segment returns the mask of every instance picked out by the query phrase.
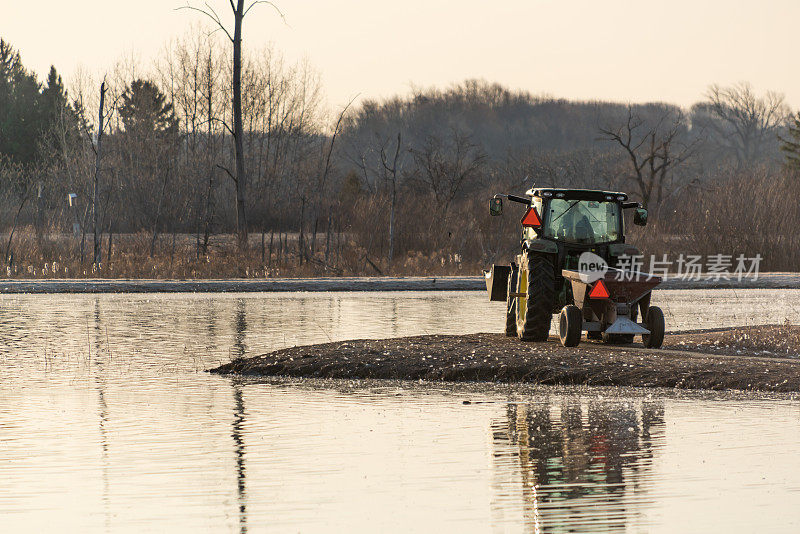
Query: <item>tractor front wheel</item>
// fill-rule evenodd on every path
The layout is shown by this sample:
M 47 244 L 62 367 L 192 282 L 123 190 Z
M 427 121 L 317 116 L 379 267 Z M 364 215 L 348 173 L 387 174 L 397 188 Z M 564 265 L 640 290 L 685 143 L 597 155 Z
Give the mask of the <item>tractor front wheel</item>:
M 553 265 L 548 257 L 539 255 L 526 255 L 523 256 L 518 268 L 517 281 L 517 293 L 526 295 L 516 298 L 516 329 L 518 337 L 525 341 L 547 341 L 549 334 L 555 299 L 555 278 Z
M 644 334 L 642 338 L 644 346 L 650 348 L 659 348 L 663 343 L 665 331 L 665 321 L 663 313 L 659 307 L 653 306 L 649 306 L 645 320 L 646 327 L 650 332 L 650 334 Z

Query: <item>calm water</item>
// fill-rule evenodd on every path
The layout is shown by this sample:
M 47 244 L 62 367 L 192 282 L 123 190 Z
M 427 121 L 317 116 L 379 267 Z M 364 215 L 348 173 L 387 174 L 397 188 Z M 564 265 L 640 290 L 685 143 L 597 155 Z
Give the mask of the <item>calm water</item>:
M 0 527 L 3 532 L 187 531 L 367 532 L 394 531 L 557 532 L 643 531 L 797 531 L 800 527 L 800 402 L 793 397 L 734 394 L 680 394 L 664 391 L 325 381 L 255 381 L 207 375 L 202 370 L 241 354 L 254 354 L 285 346 L 361 337 L 385 337 L 411 334 L 501 331 L 503 304 L 488 303 L 483 293 L 295 293 L 224 295 L 45 295 L 0 297 Z M 800 321 L 800 291 L 670 291 L 655 295 L 673 329 Z

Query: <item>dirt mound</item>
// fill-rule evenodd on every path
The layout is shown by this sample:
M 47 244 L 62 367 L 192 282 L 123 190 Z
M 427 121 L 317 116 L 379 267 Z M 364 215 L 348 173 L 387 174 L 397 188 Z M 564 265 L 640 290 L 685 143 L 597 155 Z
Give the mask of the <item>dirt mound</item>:
M 794 326 L 786 325 L 755 326 L 709 331 L 693 332 L 673 335 L 666 337 L 664 345 L 665 349 L 694 351 L 715 354 L 796 358 L 800 360 L 800 326 Z
M 634 386 L 639 387 L 674 387 L 692 389 L 732 389 L 792 392 L 800 391 L 800 359 L 748 355 L 713 354 L 696 352 L 707 341 L 720 350 L 744 351 L 746 347 L 759 347 L 773 339 L 774 347 L 780 347 L 780 327 L 762 327 L 707 333 L 667 335 L 667 349 L 643 349 L 640 344 L 615 346 L 585 341 L 577 348 L 566 348 L 555 342 L 526 343 L 498 334 L 475 334 L 455 336 L 432 335 L 378 340 L 357 340 L 288 348 L 259 356 L 235 360 L 209 371 L 220 374 L 360 379 L 404 379 L 408 380 L 524 382 L 546 384 Z M 798 346 L 795 330 L 793 346 Z

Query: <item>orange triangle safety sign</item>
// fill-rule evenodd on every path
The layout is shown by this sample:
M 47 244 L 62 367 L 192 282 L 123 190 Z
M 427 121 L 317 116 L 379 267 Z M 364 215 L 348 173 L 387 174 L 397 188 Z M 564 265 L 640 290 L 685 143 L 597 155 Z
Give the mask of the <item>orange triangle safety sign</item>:
M 606 286 L 602 280 L 598 280 L 596 284 L 592 287 L 588 294 L 589 298 L 598 299 L 606 299 L 610 298 L 610 294 Z
M 521 220 L 522 227 L 527 227 L 540 228 L 542 225 L 541 220 L 535 208 L 532 205 L 525 214 Z

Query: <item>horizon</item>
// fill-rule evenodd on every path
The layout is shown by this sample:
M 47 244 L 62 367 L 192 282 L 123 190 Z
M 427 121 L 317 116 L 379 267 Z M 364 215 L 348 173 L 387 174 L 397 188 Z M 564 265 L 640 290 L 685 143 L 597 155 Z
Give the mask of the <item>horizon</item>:
M 800 77 L 791 66 L 791 22 L 800 12 L 800 6 L 787 0 L 769 0 L 758 8 L 739 2 L 745 8 L 733 11 L 727 1 L 711 0 L 689 10 L 689 0 L 677 0 L 670 11 L 662 14 L 656 6 L 625 6 L 620 1 L 601 6 L 587 0 L 579 0 L 566 5 L 545 0 L 533 3 L 505 1 L 492 9 L 490 18 L 477 0 L 468 0 L 454 13 L 442 1 L 431 4 L 421 19 L 414 8 L 429 4 L 416 0 L 401 6 L 376 6 L 353 0 L 343 4 L 297 5 L 278 3 L 287 23 L 269 6 L 260 6 L 249 14 L 244 25 L 244 46 L 251 52 L 271 44 L 292 63 L 305 58 L 320 76 L 324 96 L 329 107 L 338 108 L 358 94 L 357 102 L 409 95 L 414 88 L 448 88 L 471 78 L 499 84 L 511 90 L 571 101 L 595 101 L 640 104 L 660 102 L 687 108 L 702 99 L 710 84 L 751 83 L 757 94 L 773 91 L 784 94 L 790 107 L 800 103 Z M 19 53 L 25 66 L 43 83 L 52 64 L 69 87 L 79 69 L 99 77 L 125 57 L 135 57 L 146 70 L 170 40 L 186 35 L 196 23 L 209 24 L 200 13 L 176 9 L 186 4 L 182 1 L 143 0 L 135 9 L 114 8 L 96 0 L 68 4 L 47 0 L 35 22 L 19 3 L 4 8 L 7 24 L 0 33 Z M 664 20 L 657 31 L 637 26 L 637 22 L 657 14 Z M 622 54 L 614 50 L 620 46 L 616 31 L 626 36 L 624 43 L 638 43 Z M 220 0 L 213 2 L 225 22 L 231 18 Z M 108 25 L 107 20 L 125 15 L 128 23 L 122 26 Z M 520 35 L 528 20 L 534 20 L 532 35 Z M 570 19 L 571 29 L 546 22 Z M 581 16 L 576 18 L 570 8 L 581 6 Z M 352 12 L 361 5 L 360 17 L 348 16 Z M 41 40 L 43 30 L 52 36 Z

